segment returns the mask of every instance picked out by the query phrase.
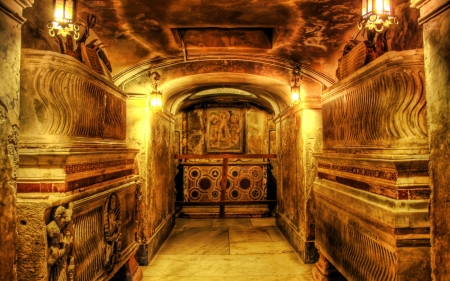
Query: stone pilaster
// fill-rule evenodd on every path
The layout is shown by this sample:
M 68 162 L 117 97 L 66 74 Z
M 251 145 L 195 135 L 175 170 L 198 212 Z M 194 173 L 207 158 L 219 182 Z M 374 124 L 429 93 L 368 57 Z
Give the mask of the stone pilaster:
M 32 5 L 33 1 L 7 0 L 0 0 L 0 39 L 1 43 L 0 54 L 0 71 L 1 75 L 0 82 L 1 87 L 0 96 L 0 199 L 0 231 L 1 235 L 0 244 L 0 270 L 3 280 L 16 280 L 15 260 L 17 243 L 16 224 L 16 180 L 18 168 L 19 113 L 20 111 L 20 64 L 21 42 L 21 28 L 25 20 L 21 15 L 24 8 Z
M 432 191 L 431 202 L 431 233 L 432 237 L 431 264 L 433 280 L 450 280 L 450 254 L 450 241 L 448 231 L 450 224 L 450 219 L 448 215 L 450 208 L 450 180 L 448 176 L 450 172 L 450 148 L 449 144 L 450 128 L 449 118 L 450 114 L 450 105 L 449 101 L 450 91 L 450 0 L 413 0 L 410 5 L 420 9 L 419 24 L 423 24 L 426 94 L 428 113 L 428 125 L 430 152 L 430 186 Z

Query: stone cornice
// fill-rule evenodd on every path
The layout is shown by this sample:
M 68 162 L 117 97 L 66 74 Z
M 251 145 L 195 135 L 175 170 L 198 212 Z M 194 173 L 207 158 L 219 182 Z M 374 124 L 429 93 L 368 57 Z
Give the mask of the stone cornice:
M 446 10 L 450 8 L 450 1 L 446 0 L 411 0 L 411 7 L 420 9 L 420 13 L 421 17 L 419 18 L 418 23 L 421 25 L 425 23 L 434 18 Z

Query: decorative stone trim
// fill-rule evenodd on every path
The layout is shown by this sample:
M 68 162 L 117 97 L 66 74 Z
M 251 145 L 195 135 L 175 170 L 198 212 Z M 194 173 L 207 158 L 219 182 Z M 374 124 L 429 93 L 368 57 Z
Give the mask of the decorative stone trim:
M 125 160 L 116 160 L 99 162 L 89 163 L 75 164 L 69 165 L 65 165 L 64 170 L 66 174 L 71 174 L 102 169 L 114 167 L 119 166 L 134 164 L 134 159 L 127 159 Z
M 389 171 L 373 169 L 366 168 L 360 167 L 355 167 L 343 165 L 330 164 L 326 163 L 318 163 L 318 167 L 322 169 L 326 169 L 331 170 L 358 175 L 381 179 L 392 181 L 397 181 L 398 174 L 394 171 Z

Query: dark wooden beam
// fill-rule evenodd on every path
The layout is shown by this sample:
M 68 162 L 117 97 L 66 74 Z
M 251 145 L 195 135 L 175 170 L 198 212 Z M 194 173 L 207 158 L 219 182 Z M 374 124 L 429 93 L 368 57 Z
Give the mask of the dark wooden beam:
M 278 156 L 275 154 L 208 154 L 204 155 L 188 154 L 181 154 L 173 156 L 176 159 L 216 159 L 221 158 L 225 159 L 234 158 L 275 158 Z
M 175 205 L 180 206 L 215 206 L 236 205 L 261 205 L 266 204 L 268 205 L 277 203 L 277 200 L 260 200 L 256 201 L 213 201 L 207 202 L 201 201 L 197 202 L 193 201 L 175 201 Z

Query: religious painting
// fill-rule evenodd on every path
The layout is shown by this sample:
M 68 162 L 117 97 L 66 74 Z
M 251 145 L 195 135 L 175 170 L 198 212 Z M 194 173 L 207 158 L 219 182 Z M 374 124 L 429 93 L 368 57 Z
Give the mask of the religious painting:
M 207 129 L 206 140 L 207 152 L 234 153 L 243 153 L 243 136 L 244 128 L 242 114 L 242 109 L 238 108 L 211 108 L 207 110 Z

